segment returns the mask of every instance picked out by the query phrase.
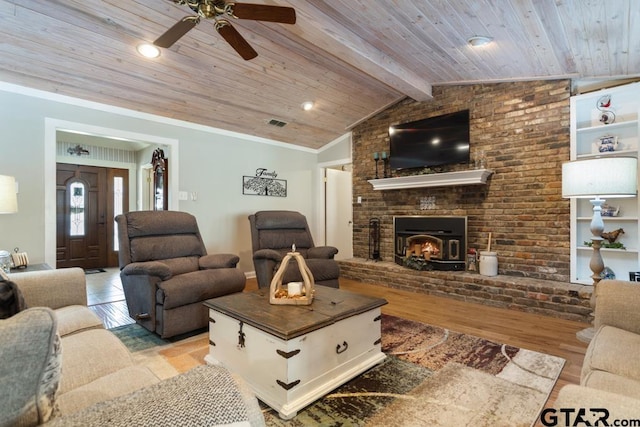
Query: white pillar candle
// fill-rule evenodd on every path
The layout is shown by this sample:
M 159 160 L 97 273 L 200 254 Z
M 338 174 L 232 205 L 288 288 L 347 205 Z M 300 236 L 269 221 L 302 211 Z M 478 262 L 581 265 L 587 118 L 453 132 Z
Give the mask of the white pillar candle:
M 302 289 L 302 283 L 300 282 L 289 282 L 287 286 L 287 292 L 289 296 L 294 296 L 301 295 Z

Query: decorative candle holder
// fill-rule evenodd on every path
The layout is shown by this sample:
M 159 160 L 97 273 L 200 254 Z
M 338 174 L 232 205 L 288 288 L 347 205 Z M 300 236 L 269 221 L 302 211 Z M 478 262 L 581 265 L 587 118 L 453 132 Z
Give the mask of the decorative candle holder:
M 385 178 L 389 177 L 390 174 L 387 173 L 389 165 L 389 159 L 386 152 L 382 152 L 383 170 L 383 177 Z
M 313 300 L 314 284 L 315 284 L 313 276 L 306 264 L 301 254 L 297 252 L 289 252 L 283 259 L 279 268 L 275 274 L 270 284 L 270 304 L 277 305 L 310 305 Z M 301 293 L 296 293 L 296 295 L 288 295 L 288 289 L 284 290 L 282 286 L 283 276 L 288 266 L 291 259 L 295 260 L 299 269 L 303 279 L 302 286 L 296 282 L 301 288 Z M 295 244 L 292 249 L 295 251 Z
M 373 154 L 373 158 L 375 162 L 375 179 L 377 179 L 379 178 L 378 171 L 378 167 L 379 157 L 378 152 L 374 152 Z

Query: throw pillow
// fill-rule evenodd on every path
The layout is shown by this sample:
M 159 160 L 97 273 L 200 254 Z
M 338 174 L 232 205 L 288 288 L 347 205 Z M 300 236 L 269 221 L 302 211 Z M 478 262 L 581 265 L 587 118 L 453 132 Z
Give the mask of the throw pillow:
M 23 296 L 18 287 L 13 281 L 8 280 L 0 281 L 0 319 L 6 319 L 25 309 L 26 307 Z
M 56 414 L 55 397 L 60 382 L 62 358 L 60 337 L 57 333 L 57 322 L 55 314 L 51 309 L 43 307 L 35 307 L 23 311 L 5 320 L 0 320 L 0 376 L 3 390 L 0 394 L 0 426 L 13 425 L 25 426 L 38 425 L 47 421 Z

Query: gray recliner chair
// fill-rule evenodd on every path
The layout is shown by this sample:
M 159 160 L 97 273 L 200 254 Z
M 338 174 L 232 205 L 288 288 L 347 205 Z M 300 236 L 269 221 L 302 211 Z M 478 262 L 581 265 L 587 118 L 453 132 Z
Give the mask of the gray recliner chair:
M 118 215 L 115 219 L 118 227 L 120 275 L 130 316 L 147 329 L 166 338 L 203 328 L 208 325 L 208 311 L 202 302 L 208 299 L 243 291 L 246 280 L 244 273 L 236 268 L 239 256 L 231 254 L 207 254 L 195 217 L 189 213 L 173 211 L 137 211 Z
M 340 271 L 338 263 L 334 258 L 338 248 L 330 246 L 315 246 L 305 216 L 297 212 L 291 211 L 259 211 L 249 217 L 252 238 L 253 260 L 257 280 L 259 288 L 268 288 L 285 255 L 292 250 L 294 243 L 297 252 L 301 253 L 314 278 L 315 284 L 338 288 Z M 292 259 L 292 264 L 288 266 L 283 277 L 283 283 L 303 280 L 296 262 Z

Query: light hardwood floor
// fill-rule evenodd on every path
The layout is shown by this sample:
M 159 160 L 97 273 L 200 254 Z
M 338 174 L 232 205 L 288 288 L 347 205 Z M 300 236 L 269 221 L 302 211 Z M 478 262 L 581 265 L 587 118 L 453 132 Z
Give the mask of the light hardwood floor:
M 587 345 L 576 339 L 576 333 L 589 325 L 582 323 L 516 311 L 421 294 L 367 284 L 361 282 L 341 280 L 341 288 L 347 290 L 384 298 L 390 303 L 382 308 L 383 313 L 393 315 L 447 328 L 451 330 L 485 338 L 493 341 L 557 356 L 564 358 L 566 362 L 559 379 L 551 395 L 549 402 L 553 402 L 560 388 L 568 383 L 579 384 L 580 372 Z
M 447 328 L 451 330 L 481 337 L 501 343 L 562 357 L 567 361 L 549 400 L 549 405 L 553 402 L 560 388 L 569 383 L 578 384 L 581 367 L 586 349 L 586 345 L 576 339 L 576 333 L 588 325 L 582 323 L 511 310 L 469 303 L 447 298 L 425 295 L 341 278 L 340 283 L 341 289 L 384 298 L 389 302 L 381 308 L 383 313 Z M 200 339 L 188 340 L 183 344 L 177 343 L 163 354 L 178 371 L 183 372 L 203 362 L 208 350 L 207 336 Z M 104 307 L 97 313 L 105 319 L 105 324 L 116 325 L 121 322 L 132 323 L 125 311 L 123 319 L 121 308 L 113 309 L 105 309 L 110 304 L 99 304 Z M 256 279 L 248 279 L 246 290 L 257 289 Z M 121 301 L 114 304 L 123 305 Z

